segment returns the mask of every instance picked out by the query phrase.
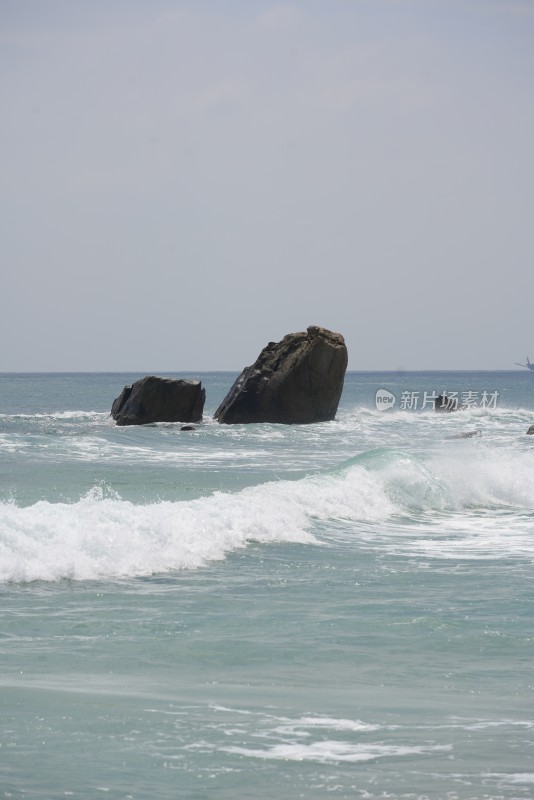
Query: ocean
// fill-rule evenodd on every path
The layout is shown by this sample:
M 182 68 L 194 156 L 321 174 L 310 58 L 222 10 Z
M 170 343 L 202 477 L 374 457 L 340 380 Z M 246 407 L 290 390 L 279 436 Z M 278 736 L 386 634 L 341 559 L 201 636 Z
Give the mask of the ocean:
M 235 373 L 180 374 L 173 377 L 201 377 L 207 393 L 204 422 L 187 433 L 177 423 L 120 428 L 109 417 L 112 402 L 124 386 L 145 374 L 1 374 L 0 380 L 0 797 L 43 798 L 282 800 L 326 798 L 468 800 L 534 798 L 534 437 L 525 435 L 534 418 L 534 374 L 524 372 L 348 373 L 336 421 L 312 425 L 220 425 L 210 417 L 234 381 Z M 452 414 L 433 412 L 425 400 L 444 391 L 456 394 L 465 409 Z M 387 411 L 375 404 L 379 389 L 395 402 Z

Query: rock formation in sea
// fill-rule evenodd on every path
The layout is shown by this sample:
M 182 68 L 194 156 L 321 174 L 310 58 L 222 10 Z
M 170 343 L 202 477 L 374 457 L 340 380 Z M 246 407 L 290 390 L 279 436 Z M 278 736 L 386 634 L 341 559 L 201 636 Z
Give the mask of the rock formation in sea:
M 445 437 L 448 441 L 449 440 L 467 439 L 483 435 L 481 429 L 476 429 L 476 430 L 464 432 L 449 436 Z
M 196 380 L 177 380 L 153 376 L 146 376 L 130 386 L 125 386 L 121 393 L 112 404 L 111 415 L 118 425 L 139 425 L 157 422 L 196 422 L 202 419 L 205 397 L 205 392 L 200 381 Z
M 228 424 L 266 422 L 292 424 L 321 422 L 334 419 L 343 387 L 344 377 L 348 361 L 347 350 L 343 336 L 318 326 L 311 326 L 305 331 L 286 335 L 279 343 L 270 342 L 261 352 L 254 364 L 244 369 L 215 413 L 215 417 L 219 422 Z
M 529 435 L 533 435 L 534 433 L 534 425 L 531 425 L 527 431 L 528 436 Z

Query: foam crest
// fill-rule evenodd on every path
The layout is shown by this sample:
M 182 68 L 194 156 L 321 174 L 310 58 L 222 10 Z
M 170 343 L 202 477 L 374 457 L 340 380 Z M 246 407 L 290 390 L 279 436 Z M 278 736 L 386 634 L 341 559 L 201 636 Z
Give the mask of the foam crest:
M 405 517 L 402 521 L 392 520 L 380 530 L 375 530 L 372 539 L 375 546 L 383 546 L 398 553 L 424 558 L 472 560 L 534 557 L 534 550 L 532 498 L 534 494 L 534 459 L 530 453 L 487 448 L 460 449 L 435 453 L 422 462 L 417 457 L 385 452 L 381 464 L 376 457 L 368 462 L 368 468 L 374 471 L 385 494 Z M 370 459 L 371 454 L 365 454 L 363 458 Z
M 84 420 L 88 419 L 95 420 L 104 421 L 109 418 L 109 412 L 86 411 L 72 410 L 61 411 L 45 413 L 16 413 L 12 414 L 4 413 L 0 413 L 0 419 L 12 420 Z
M 341 719 L 329 717 L 315 716 L 303 716 L 296 720 L 294 724 L 294 728 L 325 728 L 337 731 L 349 731 L 353 732 L 372 731 L 378 730 L 380 726 L 374 724 L 366 723 L 360 720 Z
M 531 511 L 534 492 L 534 458 L 530 452 L 514 452 L 492 448 L 463 449 L 459 447 L 452 451 L 435 451 L 425 459 L 411 453 L 386 448 L 368 451 L 350 460 L 338 468 L 340 472 L 362 467 L 376 478 L 376 485 L 381 487 L 385 495 L 398 511 L 455 511 L 476 509 L 485 510 L 510 508 L 519 511 Z
M 512 774 L 503 776 L 503 783 L 516 784 L 534 784 L 534 773 L 516 773 Z
M 188 502 L 139 505 L 112 498 L 101 498 L 92 493 L 73 504 L 39 502 L 30 507 L 20 508 L 10 503 L 0 504 L 0 580 L 18 582 L 65 579 L 83 580 L 146 575 L 172 570 L 197 568 L 211 561 L 222 559 L 228 552 L 245 546 L 251 540 L 263 542 L 314 542 L 314 538 L 306 529 L 307 521 L 304 509 L 280 496 L 276 503 L 266 502 L 268 494 L 263 486 L 233 495 L 220 494 Z
M 446 490 L 447 504 L 454 509 L 509 507 L 519 509 L 531 510 L 534 493 L 534 458 L 530 452 L 514 452 L 485 448 L 481 448 L 476 450 L 431 458 L 430 466 L 434 474 Z
M 9 502 L 0 505 L 0 581 L 58 580 L 62 578 L 80 580 L 147 575 L 180 569 L 193 569 L 222 558 L 234 549 L 245 547 L 249 541 L 317 543 L 311 531 L 316 521 L 339 518 L 375 521 L 385 518 L 396 510 L 371 474 L 360 466 L 344 474 L 314 476 L 296 481 L 280 481 L 247 488 L 235 494 L 217 492 L 211 496 L 189 501 L 137 505 L 114 496 L 103 496 L 98 486 L 75 504 L 40 502 L 23 509 Z
M 340 719 L 328 717 L 316 716 L 303 716 L 296 720 L 284 719 L 283 724 L 274 728 L 274 732 L 283 736 L 294 735 L 298 735 L 299 737 L 310 736 L 312 732 L 318 729 L 325 729 L 336 731 L 356 733 L 369 732 L 378 730 L 380 726 L 372 724 L 366 723 L 360 720 Z

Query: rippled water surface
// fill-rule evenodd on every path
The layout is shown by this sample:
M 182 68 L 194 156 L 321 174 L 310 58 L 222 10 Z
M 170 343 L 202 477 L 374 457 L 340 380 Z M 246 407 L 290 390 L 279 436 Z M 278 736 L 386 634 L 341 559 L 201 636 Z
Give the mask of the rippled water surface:
M 336 421 L 310 426 L 221 426 L 210 417 L 236 376 L 224 373 L 201 375 L 208 394 L 204 421 L 192 432 L 182 432 L 178 423 L 119 429 L 108 416 L 112 401 L 137 375 L 0 375 L 0 709 L 0 796 L 43 798 L 300 798 L 510 799 L 534 797 L 534 583 L 534 438 L 525 433 L 534 420 L 534 375 L 526 373 L 349 373 Z M 446 391 L 498 393 L 496 408 L 477 407 L 452 414 L 400 407 L 403 394 Z M 375 409 L 376 390 L 385 388 L 397 397 L 392 411 Z

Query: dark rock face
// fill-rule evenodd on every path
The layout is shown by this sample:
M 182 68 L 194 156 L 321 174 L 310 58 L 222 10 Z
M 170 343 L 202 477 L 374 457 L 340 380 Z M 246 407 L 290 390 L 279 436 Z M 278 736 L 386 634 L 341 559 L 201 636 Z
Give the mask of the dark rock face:
M 533 435 L 534 433 L 534 425 L 531 425 L 527 431 L 528 436 L 529 435 Z
M 307 331 L 289 334 L 278 343 L 270 342 L 262 351 L 253 365 L 244 369 L 215 413 L 215 417 L 219 422 L 227 424 L 269 422 L 291 424 L 312 423 L 334 419 L 342 390 L 348 358 L 343 336 L 317 326 L 310 326 Z
M 201 420 L 205 399 L 205 392 L 200 381 L 186 380 L 176 380 L 152 376 L 147 376 L 130 386 L 126 386 L 113 403 L 111 413 L 118 425 L 139 425 L 157 422 L 195 422 Z

